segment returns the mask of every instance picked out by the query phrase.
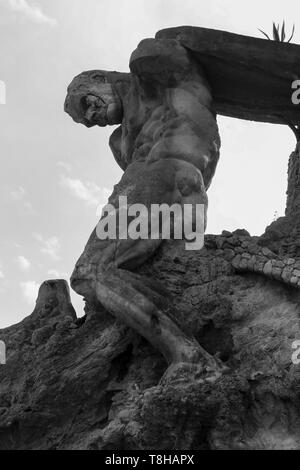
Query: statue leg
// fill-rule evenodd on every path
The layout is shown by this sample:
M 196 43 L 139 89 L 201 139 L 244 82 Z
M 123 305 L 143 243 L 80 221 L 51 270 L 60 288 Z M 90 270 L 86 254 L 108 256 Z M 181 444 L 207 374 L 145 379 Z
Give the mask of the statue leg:
M 187 336 L 175 322 L 165 313 L 162 298 L 157 289 L 150 285 L 150 281 L 130 271 L 142 264 L 153 255 L 163 240 L 147 239 L 137 239 L 99 240 L 94 230 L 82 257 L 78 262 L 72 277 L 72 287 L 80 294 L 88 298 L 94 297 L 114 316 L 136 331 L 161 352 L 170 366 L 187 365 L 200 373 L 211 373 L 215 376 L 221 369 L 220 364 L 199 345 L 195 338 Z M 135 175 L 125 174 L 110 201 L 117 198 L 118 194 L 129 194 L 129 203 L 142 200 L 147 206 L 154 201 L 158 203 L 166 202 L 170 204 L 175 201 L 179 203 L 194 203 L 207 201 L 205 191 L 195 175 L 190 175 L 191 164 L 169 161 L 145 166 L 141 164 L 141 172 L 138 166 L 134 167 Z M 152 185 L 148 186 L 151 179 Z
M 217 371 L 218 365 L 214 358 L 205 351 L 193 337 L 188 337 L 174 321 L 170 319 L 160 306 L 161 301 L 160 295 L 147 285 L 147 281 L 141 276 L 118 267 L 119 259 L 115 258 L 112 263 L 106 265 L 105 269 L 99 265 L 94 286 L 97 298 L 104 307 L 117 318 L 125 323 L 146 339 L 163 354 L 168 364 L 173 366 L 181 363 L 197 365 L 198 370 Z M 127 240 L 124 240 L 124 253 L 119 245 L 120 258 L 122 265 L 130 264 L 135 251 L 132 245 L 128 251 Z M 137 240 L 138 252 L 153 252 L 153 240 Z

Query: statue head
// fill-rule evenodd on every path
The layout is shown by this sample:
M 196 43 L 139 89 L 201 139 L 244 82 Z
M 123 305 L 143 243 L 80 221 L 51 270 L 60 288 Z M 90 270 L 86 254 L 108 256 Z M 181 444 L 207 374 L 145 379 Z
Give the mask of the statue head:
M 64 108 L 67 113 L 72 117 L 75 122 L 81 123 L 88 127 L 97 125 L 103 127 L 107 125 L 121 124 L 123 114 L 122 103 L 115 86 L 116 76 L 121 75 L 116 72 L 110 72 L 94 70 L 82 73 L 74 78 L 69 86 Z

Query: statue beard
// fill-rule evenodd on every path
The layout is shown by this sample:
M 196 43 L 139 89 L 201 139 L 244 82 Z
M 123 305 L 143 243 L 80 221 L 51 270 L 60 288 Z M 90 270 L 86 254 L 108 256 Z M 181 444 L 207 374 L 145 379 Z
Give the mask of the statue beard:
M 109 125 L 119 124 L 120 120 L 120 113 L 118 105 L 114 102 L 110 103 L 106 103 L 102 102 L 100 107 L 94 104 L 90 106 L 85 113 L 85 117 L 86 121 L 90 123 L 92 127 L 94 125 L 98 125 L 101 127 Z
M 103 105 L 100 107 L 90 106 L 87 110 L 85 114 L 85 119 L 92 125 L 106 126 L 108 123 L 108 107 L 107 105 Z

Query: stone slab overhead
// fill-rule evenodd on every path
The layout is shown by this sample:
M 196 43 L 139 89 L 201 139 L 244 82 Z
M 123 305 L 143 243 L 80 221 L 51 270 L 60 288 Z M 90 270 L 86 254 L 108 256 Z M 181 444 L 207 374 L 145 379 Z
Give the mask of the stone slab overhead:
M 300 124 L 300 105 L 294 105 L 291 100 L 293 91 L 291 87 L 293 81 L 300 78 L 300 45 L 284 43 L 230 33 L 228 32 L 197 27 L 183 26 L 161 30 L 156 35 L 156 39 L 176 39 L 186 48 L 190 50 L 193 55 L 203 67 L 212 88 L 217 114 L 243 119 L 284 124 Z

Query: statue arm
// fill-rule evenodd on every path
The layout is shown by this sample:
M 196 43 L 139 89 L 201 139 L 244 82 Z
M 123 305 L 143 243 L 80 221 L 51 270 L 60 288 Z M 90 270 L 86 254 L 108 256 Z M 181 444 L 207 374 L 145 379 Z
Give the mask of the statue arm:
M 109 145 L 115 159 L 115 160 L 122 170 L 125 171 L 127 166 L 127 162 L 122 157 L 121 147 L 122 129 L 122 125 L 121 125 L 114 130 L 110 137 L 109 141 Z

